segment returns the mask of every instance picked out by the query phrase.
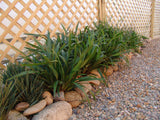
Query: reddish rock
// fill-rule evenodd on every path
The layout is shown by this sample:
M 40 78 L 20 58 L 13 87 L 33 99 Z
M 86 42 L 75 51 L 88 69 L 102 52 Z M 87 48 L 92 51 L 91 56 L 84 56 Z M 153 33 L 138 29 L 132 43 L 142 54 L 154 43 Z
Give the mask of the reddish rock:
M 92 80 L 87 82 L 89 82 L 89 83 L 99 86 L 100 85 L 100 81 L 98 80 Z
M 44 97 L 47 103 L 47 105 L 54 103 L 53 102 L 53 97 L 51 93 L 47 91 L 45 91 L 42 95 L 43 99 Z
M 26 102 L 20 102 L 22 103 L 18 103 L 15 107 L 15 110 L 19 111 L 23 111 L 29 107 L 29 104 Z
M 113 71 L 118 71 L 118 65 L 116 64 L 112 66 Z
M 94 71 L 93 69 L 90 73 L 97 76 L 97 78 L 101 78 L 101 76 L 96 68 Z
M 80 105 L 82 100 L 82 98 L 80 94 L 75 91 L 69 91 L 71 92 L 66 92 L 65 95 L 65 101 L 66 101 L 71 104 L 72 107 L 76 107 Z
M 79 82 L 82 86 L 85 86 L 83 88 L 84 89 L 84 92 L 82 90 L 78 88 L 75 88 L 76 91 L 78 92 L 82 97 L 85 97 L 85 93 L 87 94 L 90 91 L 92 90 L 92 86 L 91 86 L 88 81 Z M 84 93 L 85 92 L 85 93 Z
M 113 70 L 111 66 L 109 66 L 108 69 L 104 68 L 104 73 L 107 75 L 105 76 L 110 76 L 113 72 Z
M 23 115 L 26 116 L 34 114 L 39 112 L 44 109 L 47 103 L 46 100 L 41 100 L 41 101 L 34 105 L 30 107 L 23 112 Z

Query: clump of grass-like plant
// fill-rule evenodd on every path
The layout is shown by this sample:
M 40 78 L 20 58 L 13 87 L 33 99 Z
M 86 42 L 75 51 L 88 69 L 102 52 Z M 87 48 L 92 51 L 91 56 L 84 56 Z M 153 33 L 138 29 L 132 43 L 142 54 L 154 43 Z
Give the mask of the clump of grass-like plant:
M 108 65 L 113 64 L 118 61 L 121 57 L 121 56 L 124 52 L 125 48 L 125 44 L 126 45 L 122 38 L 123 38 L 123 32 L 120 31 L 120 29 L 110 26 L 107 22 L 99 22 L 97 25 L 95 22 L 94 26 L 95 24 L 95 30 L 94 28 L 95 34 L 95 38 L 99 46 L 102 50 L 104 55 L 105 55 L 105 59 L 103 63 L 104 66 Z
M 27 102 L 31 105 L 35 104 L 36 103 L 42 99 L 42 93 L 44 92 L 43 81 L 42 82 L 38 74 L 28 69 L 21 63 L 10 63 L 7 65 L 7 69 L 3 72 L 1 80 L 3 85 L 3 86 L 0 87 L 0 93 L 1 91 L 0 98 L 0 112 L 2 117 L 0 118 L 4 119 L 9 111 L 13 109 L 16 104 L 20 102 Z
M 43 85 L 44 83 L 39 76 L 39 75 L 32 74 L 26 73 L 27 74 L 23 77 L 20 77 L 18 80 L 16 77 L 14 78 L 15 82 L 15 85 L 18 96 L 19 94 L 18 101 L 19 102 L 23 102 L 21 101 L 25 102 L 30 103 L 28 104 L 33 105 L 35 104 L 41 100 L 42 100 L 42 95 L 44 91 L 44 87 Z
M 142 41 L 141 41 L 143 37 L 142 35 L 137 34 L 134 30 L 130 29 L 126 30 L 123 30 L 123 38 L 126 44 L 126 49 L 128 50 L 132 50 L 136 51 L 139 47 L 143 45 Z
M 0 120 L 5 120 L 6 118 L 6 116 L 11 109 L 13 109 L 13 108 L 17 102 L 18 99 L 17 92 L 14 88 L 14 83 L 10 82 L 9 84 L 6 84 L 2 87 L 0 87 Z
M 43 79 L 45 87 L 51 91 L 55 94 L 55 92 L 59 92 L 61 90 L 65 91 L 69 91 L 75 88 L 80 86 L 78 85 L 80 81 L 86 81 L 96 79 L 91 77 L 83 75 L 82 69 L 86 67 L 90 62 L 97 54 L 98 49 L 99 49 L 97 45 L 95 45 L 92 38 L 88 37 L 87 42 L 86 44 L 79 40 L 77 36 L 76 32 L 70 31 L 69 33 L 65 28 L 65 33 L 60 33 L 58 34 L 56 39 L 50 37 L 50 33 L 49 31 L 46 35 L 34 34 L 29 34 L 27 35 L 32 35 L 34 37 L 34 41 L 37 45 L 32 44 L 28 42 L 29 43 L 27 43 L 29 47 L 26 47 L 28 53 L 31 53 L 27 55 L 26 54 L 20 51 L 24 56 L 23 59 L 26 61 L 25 66 L 26 66 L 34 71 L 39 73 L 40 77 Z M 45 40 L 45 44 L 42 44 L 35 38 L 40 37 Z M 82 76 L 82 77 L 77 79 L 77 76 Z M 85 77 L 85 79 L 82 78 Z

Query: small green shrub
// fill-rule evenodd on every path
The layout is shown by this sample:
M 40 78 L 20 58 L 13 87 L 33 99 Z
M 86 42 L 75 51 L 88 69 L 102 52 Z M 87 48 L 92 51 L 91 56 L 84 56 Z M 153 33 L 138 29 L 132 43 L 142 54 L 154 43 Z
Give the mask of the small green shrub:
M 2 87 L 0 87 L 0 120 L 5 120 L 6 118 L 7 113 L 12 109 L 13 109 L 17 101 L 18 97 L 16 92 L 17 92 L 14 88 L 14 83 L 10 82 L 9 84 L 6 84 Z
M 7 86 L 11 84 L 9 83 L 13 84 L 12 87 L 13 90 L 9 92 L 12 92 L 19 96 L 17 99 L 18 102 L 28 102 L 30 104 L 34 104 L 40 100 L 43 90 L 43 82 L 37 73 L 35 73 L 29 69 L 26 68 L 23 64 L 24 63 L 9 63 L 7 66 L 7 70 L 4 71 L 2 75 L 2 80 L 4 85 L 5 84 Z
M 6 83 L 12 81 L 13 83 L 13 79 L 7 80 L 10 78 L 25 71 L 25 67 L 23 66 L 19 63 L 14 62 L 16 63 L 12 64 L 14 63 L 10 63 L 7 65 L 7 69 L 2 73 L 2 78 L 3 84 L 8 84 Z M 22 75 L 21 77 L 23 77 Z
M 99 22 L 97 25 L 95 22 L 94 26 L 95 24 L 95 30 L 94 28 L 95 34 L 95 39 L 96 39 L 98 44 L 103 52 L 105 56 L 105 59 L 103 63 L 106 67 L 106 65 L 114 64 L 114 62 L 117 62 L 120 58 L 123 53 L 124 53 L 125 43 L 122 38 L 123 38 L 123 32 L 119 31 L 121 30 L 117 28 L 115 28 L 111 26 L 106 22 Z
M 93 78 L 86 76 L 85 76 L 85 80 L 81 78 L 82 79 L 77 79 L 77 76 L 82 76 L 83 78 L 84 74 L 81 74 L 81 70 L 87 65 L 92 58 L 94 58 L 94 54 L 97 52 L 97 48 L 94 45 L 91 39 L 88 39 L 88 42 L 85 47 L 83 46 L 82 48 L 82 41 L 79 41 L 77 36 L 75 32 L 67 32 L 67 30 L 65 30 L 65 34 L 63 33 L 58 34 L 56 40 L 50 38 L 50 34 L 49 32 L 45 35 L 31 34 L 27 34 L 34 36 L 34 41 L 38 45 L 34 45 L 30 43 L 27 43 L 29 47 L 26 48 L 30 54 L 28 55 L 24 54 L 26 53 L 22 53 L 24 56 L 24 60 L 26 61 L 25 66 L 26 66 L 32 70 L 39 73 L 44 82 L 46 88 L 54 92 L 54 93 L 59 91 L 60 90 L 68 91 L 73 89 L 76 87 L 78 87 L 77 84 L 78 81 L 84 81 L 93 80 Z M 44 39 L 45 43 L 42 45 L 36 38 L 36 37 L 40 37 Z
M 28 73 L 23 77 L 18 78 L 20 79 L 15 78 L 14 81 L 15 79 L 15 84 L 17 96 L 18 94 L 19 96 L 17 100 L 19 102 L 27 102 L 31 105 L 33 105 L 38 102 L 42 99 L 42 95 L 44 91 L 44 87 L 43 84 L 44 82 L 40 79 L 39 75 L 32 74 L 28 74 Z
M 130 29 L 128 30 L 122 30 L 123 32 L 123 38 L 126 44 L 126 50 L 134 50 L 139 49 L 137 48 L 143 45 L 143 44 L 141 40 L 141 39 L 144 37 L 140 35 L 135 32 L 134 30 Z

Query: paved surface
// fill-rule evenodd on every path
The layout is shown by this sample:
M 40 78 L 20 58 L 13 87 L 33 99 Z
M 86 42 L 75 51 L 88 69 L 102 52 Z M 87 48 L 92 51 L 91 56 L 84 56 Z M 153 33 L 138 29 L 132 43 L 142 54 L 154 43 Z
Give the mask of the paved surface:
M 143 49 L 142 54 L 138 54 L 134 55 L 134 56 L 130 62 L 130 66 L 125 66 L 119 70 L 119 71 L 112 74 L 109 78 L 109 86 L 108 88 L 103 85 L 99 86 L 100 91 L 98 95 L 96 95 L 96 100 L 91 99 L 91 109 L 89 108 L 89 104 L 85 103 L 81 105 L 77 108 L 73 109 L 73 114 L 70 120 L 160 120 L 160 39 L 155 39 L 148 43 L 147 43 L 145 48 Z

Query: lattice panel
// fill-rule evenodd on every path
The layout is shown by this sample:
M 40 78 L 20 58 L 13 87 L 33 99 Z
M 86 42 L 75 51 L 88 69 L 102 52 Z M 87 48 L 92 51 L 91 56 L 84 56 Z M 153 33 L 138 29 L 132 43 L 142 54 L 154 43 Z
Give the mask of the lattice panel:
M 84 26 L 89 25 L 93 25 L 92 23 L 97 21 L 98 19 L 98 7 L 97 9 L 98 4 L 97 0 L 2 0 L 0 3 L 0 63 L 1 61 L 0 67 L 4 68 L 5 67 L 2 63 L 2 61 L 7 60 L 12 61 L 19 56 L 19 53 L 11 48 L 8 44 L 13 45 L 19 49 L 19 50 L 23 50 L 25 46 L 25 41 L 29 41 L 29 37 L 28 39 L 24 34 L 25 33 L 40 33 L 45 34 L 47 30 L 51 30 L 51 35 L 55 35 L 56 32 L 62 31 L 62 29 L 61 24 L 62 24 L 67 27 L 70 25 L 73 30 L 79 21 L 80 24 L 79 27 L 81 30 Z
M 155 11 L 154 16 L 154 23 L 153 32 L 153 36 L 160 36 L 160 0 L 156 0 L 155 3 L 155 9 L 154 13 Z
M 150 33 L 150 25 L 151 5 L 151 1 L 149 0 L 106 0 L 106 15 L 107 21 L 109 21 L 113 26 L 118 25 L 120 27 L 130 27 L 134 28 L 137 32 L 141 34 L 149 37 Z

